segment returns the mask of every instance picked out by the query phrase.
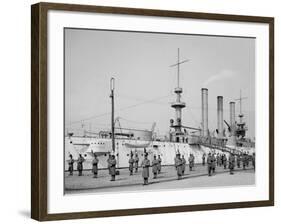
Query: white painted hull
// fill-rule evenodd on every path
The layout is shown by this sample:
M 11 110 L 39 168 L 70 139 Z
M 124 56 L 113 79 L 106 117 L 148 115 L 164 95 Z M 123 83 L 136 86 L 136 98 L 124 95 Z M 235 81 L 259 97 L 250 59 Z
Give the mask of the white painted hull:
M 107 163 L 108 155 L 111 151 L 111 139 L 100 138 L 82 137 L 65 137 L 65 169 L 68 170 L 68 165 L 67 161 L 69 157 L 71 153 L 75 161 L 81 153 L 85 159 L 84 165 L 84 169 L 91 169 L 91 162 L 93 158 L 93 153 L 96 153 L 98 155 L 99 163 L 99 168 L 107 168 Z M 206 156 L 210 152 L 214 152 L 214 150 L 204 146 L 198 145 L 190 145 L 186 143 L 177 143 L 165 141 L 165 142 L 154 141 L 149 144 L 149 146 L 145 149 L 151 162 L 154 155 L 160 155 L 162 159 L 162 165 L 173 165 L 175 156 L 177 151 L 179 151 L 181 155 L 184 155 L 188 164 L 188 158 L 191 152 L 195 157 L 195 163 L 202 163 L 202 156 L 205 152 Z M 144 148 L 130 148 L 126 145 L 137 145 L 146 144 L 147 141 L 138 140 L 120 139 L 116 139 L 115 146 L 115 153 L 117 161 L 117 167 L 121 168 L 128 167 L 128 162 L 131 152 L 138 154 L 140 162 L 143 160 L 144 152 Z M 221 151 L 215 151 L 217 153 Z M 76 169 L 76 163 L 74 168 Z

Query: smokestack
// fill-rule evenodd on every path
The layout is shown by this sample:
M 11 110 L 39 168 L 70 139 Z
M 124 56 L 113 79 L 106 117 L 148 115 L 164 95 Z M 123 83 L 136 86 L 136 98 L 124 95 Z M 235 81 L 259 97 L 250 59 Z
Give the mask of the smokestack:
M 230 126 L 231 130 L 230 137 L 228 139 L 227 144 L 232 146 L 236 146 L 236 137 L 235 133 L 236 129 L 235 118 L 235 102 L 230 102 Z
M 218 133 L 218 137 L 222 138 L 223 136 L 223 96 L 217 96 L 217 121 Z
M 233 136 L 235 129 L 235 102 L 230 102 L 230 121 L 231 133 Z
M 202 136 L 204 136 L 204 137 L 208 136 L 208 89 L 206 88 L 202 88 L 201 91 L 201 95 L 202 99 L 201 97 L 202 107 L 201 106 L 202 113 Z

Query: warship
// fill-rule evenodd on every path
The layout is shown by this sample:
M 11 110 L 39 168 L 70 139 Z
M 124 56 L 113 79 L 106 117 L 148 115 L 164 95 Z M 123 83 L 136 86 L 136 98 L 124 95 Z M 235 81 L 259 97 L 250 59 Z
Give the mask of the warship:
M 120 122 L 120 117 L 115 117 L 114 110 L 114 97 L 115 83 L 112 77 L 110 81 L 111 115 L 111 130 L 104 130 L 94 133 L 89 130 L 84 130 L 83 133 L 77 133 L 68 129 L 65 131 L 64 144 L 65 172 L 68 168 L 67 163 L 70 153 L 76 161 L 80 153 L 85 158 L 84 169 L 91 169 L 91 163 L 95 153 L 99 159 L 99 169 L 107 168 L 107 160 L 110 154 L 115 154 L 117 162 L 117 168 L 125 168 L 129 166 L 128 161 L 131 155 L 138 155 L 141 162 L 146 152 L 151 161 L 154 155 L 160 155 L 162 159 L 162 165 L 174 165 L 174 159 L 177 153 L 179 153 L 187 158 L 192 153 L 195 158 L 195 163 L 201 163 L 203 154 L 207 155 L 209 152 L 214 153 L 223 153 L 227 155 L 230 153 L 237 154 L 246 153 L 250 155 L 255 152 L 255 142 L 251 139 L 246 137 L 247 127 L 243 119 L 244 115 L 242 109 L 242 100 L 246 98 L 242 96 L 240 90 L 240 97 L 233 101 L 229 102 L 229 120 L 224 120 L 223 96 L 217 96 L 217 129 L 210 131 L 208 125 L 208 88 L 201 88 L 201 127 L 197 128 L 184 125 L 182 121 L 182 111 L 187 105 L 180 99 L 184 89 L 180 85 L 180 65 L 190 60 L 179 61 L 179 48 L 178 53 L 177 63 L 170 67 L 177 67 L 177 85 L 174 89 L 174 93 L 176 97 L 175 101 L 170 106 L 175 112 L 175 118 L 170 120 L 169 135 L 162 137 L 157 135 L 155 131 L 156 123 L 153 123 L 150 130 L 142 129 L 121 127 Z M 240 102 L 240 112 L 236 118 L 235 112 L 236 101 Z

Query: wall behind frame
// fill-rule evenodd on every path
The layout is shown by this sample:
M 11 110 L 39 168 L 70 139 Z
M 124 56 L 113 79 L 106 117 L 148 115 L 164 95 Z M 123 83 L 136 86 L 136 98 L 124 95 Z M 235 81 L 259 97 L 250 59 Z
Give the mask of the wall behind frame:
M 36 223 L 29 218 L 30 214 L 30 5 L 38 1 L 27 1 L 15 0 L 13 1 L 3 1 L 1 7 L 0 25 L 1 29 L 0 44 L 0 57 L 1 61 L 0 72 L 1 76 L 0 87 L 1 108 L 0 113 L 1 159 L 1 176 L 0 194 L 1 200 L 1 214 L 0 219 L 2 223 Z M 275 155 L 276 161 L 275 172 L 276 206 L 265 208 L 235 209 L 215 211 L 169 214 L 127 217 L 103 218 L 92 220 L 74 220 L 51 223 L 94 223 L 100 224 L 115 223 L 132 223 L 136 224 L 157 222 L 162 224 L 171 223 L 192 223 L 196 224 L 203 223 L 221 223 L 236 224 L 238 220 L 241 223 L 277 223 L 281 216 L 281 196 L 279 190 L 281 186 L 281 163 L 278 159 L 281 155 L 279 148 L 281 147 L 281 122 L 277 114 L 281 114 L 281 106 L 280 101 L 275 100 Z M 76 1 L 65 0 L 65 1 L 56 0 L 55 2 L 104 5 L 127 7 L 153 8 L 167 10 L 177 10 L 247 15 L 270 16 L 275 16 L 275 54 L 276 62 L 280 60 L 281 47 L 279 43 L 281 28 L 280 3 L 275 0 L 191 0 L 153 0 L 149 1 L 141 0 L 96 0 L 88 1 L 84 0 Z M 280 65 L 275 62 L 275 79 L 276 87 L 280 86 Z M 275 88 L 275 99 L 280 98 L 281 94 L 280 88 Z

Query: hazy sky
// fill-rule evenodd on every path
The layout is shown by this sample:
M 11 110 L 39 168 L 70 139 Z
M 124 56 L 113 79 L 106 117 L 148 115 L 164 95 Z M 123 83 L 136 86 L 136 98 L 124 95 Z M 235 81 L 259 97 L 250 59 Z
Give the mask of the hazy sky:
M 122 127 L 130 127 L 150 129 L 153 122 L 156 122 L 156 131 L 164 135 L 169 129 L 169 120 L 174 117 L 174 109 L 169 106 L 176 99 L 173 91 L 176 85 L 176 67 L 169 67 L 177 61 L 177 48 L 180 48 L 180 60 L 191 59 L 180 67 L 180 85 L 183 89 L 182 100 L 188 105 L 183 110 L 182 120 L 184 125 L 195 127 L 200 127 L 201 119 L 201 88 L 205 87 L 209 89 L 209 127 L 210 131 L 217 129 L 216 98 L 219 94 L 224 97 L 224 119 L 229 122 L 229 102 L 239 97 L 241 88 L 242 95 L 249 98 L 243 101 L 242 107 L 249 130 L 248 136 L 254 137 L 255 133 L 255 39 L 245 38 L 222 37 L 208 36 L 147 33 L 73 29 L 65 29 L 65 120 L 66 128 L 81 129 L 83 123 L 85 128 L 95 131 L 109 128 L 111 107 L 110 100 L 110 78 L 115 77 L 116 111 L 116 116 L 121 117 L 120 122 Z M 236 116 L 239 112 L 239 105 L 237 101 L 236 106 Z

